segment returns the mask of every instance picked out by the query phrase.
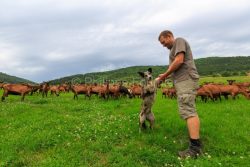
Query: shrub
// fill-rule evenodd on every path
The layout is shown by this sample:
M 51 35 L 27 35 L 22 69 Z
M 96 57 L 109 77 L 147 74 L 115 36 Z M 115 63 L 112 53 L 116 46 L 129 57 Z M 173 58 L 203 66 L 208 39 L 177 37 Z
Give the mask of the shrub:
M 224 71 L 224 73 L 223 71 L 221 75 L 224 77 L 232 76 L 232 74 L 228 71 Z

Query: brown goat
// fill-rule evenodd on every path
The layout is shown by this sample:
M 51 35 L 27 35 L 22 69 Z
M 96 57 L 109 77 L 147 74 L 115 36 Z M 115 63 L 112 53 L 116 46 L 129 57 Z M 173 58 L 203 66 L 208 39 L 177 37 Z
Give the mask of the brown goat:
M 142 93 L 142 86 L 140 85 L 134 85 L 130 87 L 131 93 L 133 97 L 137 97 L 135 96 L 141 97 Z
M 40 84 L 40 92 L 42 92 L 42 97 L 45 97 L 46 95 L 46 98 L 49 90 L 49 83 L 47 82 L 42 82 L 44 83 Z
M 166 99 L 168 92 L 168 88 L 162 88 L 162 98 L 165 97 Z
M 71 88 L 71 89 L 74 94 L 74 99 L 77 98 L 78 100 L 78 94 L 85 94 L 85 98 L 86 96 L 90 98 L 91 94 L 90 95 L 91 91 L 91 86 L 86 85 L 82 84 L 80 85 L 73 85 Z
M 109 93 L 112 97 L 117 98 L 120 96 L 120 86 L 118 85 L 110 85 L 109 88 Z
M 249 88 L 250 86 L 250 82 L 243 82 L 241 83 L 233 83 L 233 85 L 236 85 L 240 87 L 244 87 Z
M 3 85 L 3 87 L 4 91 L 2 97 L 2 101 L 4 101 L 6 96 L 7 98 L 9 94 L 16 95 L 21 95 L 21 101 L 23 101 L 26 94 L 29 94 L 27 93 L 31 92 L 32 88 L 32 86 L 27 84 L 7 84 Z
M 217 100 L 217 98 L 219 98 L 221 102 L 221 96 L 220 98 L 221 92 L 221 91 L 219 87 L 217 86 L 219 85 L 213 84 L 206 84 L 208 85 L 203 85 L 203 88 L 205 92 L 209 94 L 209 98 L 210 97 L 212 101 Z
M 107 81 L 105 84 L 101 85 L 92 85 L 91 88 L 91 94 L 96 94 L 100 97 L 103 97 L 105 99 L 109 97 L 108 94 L 109 96 L 109 84 Z
M 166 97 L 173 99 L 171 98 L 176 98 L 177 97 L 175 88 L 173 87 L 171 88 L 163 88 L 162 91 L 162 98 L 164 95 L 166 99 Z
M 217 85 L 220 89 L 221 93 L 224 94 L 231 95 L 234 100 L 235 98 L 238 94 L 242 94 L 243 95 L 248 99 L 249 99 L 249 95 L 244 87 L 240 87 L 236 85 Z
M 65 83 L 63 84 L 61 84 L 58 89 L 59 89 L 59 92 L 69 92 L 70 89 L 70 85 L 69 85 Z
M 30 95 L 34 95 L 32 94 L 37 93 L 40 88 L 40 85 L 34 85 L 32 86 L 32 90 L 30 94 Z
M 205 101 L 206 102 L 209 96 L 209 93 L 205 91 L 204 87 L 200 87 L 197 91 L 197 97 L 200 96 L 202 101 Z
M 54 86 L 50 86 L 49 89 L 51 93 L 51 95 L 57 94 L 55 95 L 58 96 L 59 96 L 59 86 L 53 85 Z

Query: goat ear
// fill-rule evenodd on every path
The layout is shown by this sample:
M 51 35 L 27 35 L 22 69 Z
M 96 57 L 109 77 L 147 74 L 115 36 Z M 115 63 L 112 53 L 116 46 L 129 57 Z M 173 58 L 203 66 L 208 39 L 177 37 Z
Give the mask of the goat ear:
M 144 73 L 142 72 L 138 72 L 138 74 L 142 77 L 144 77 Z
M 148 72 L 152 73 L 152 68 L 150 68 L 149 67 Z

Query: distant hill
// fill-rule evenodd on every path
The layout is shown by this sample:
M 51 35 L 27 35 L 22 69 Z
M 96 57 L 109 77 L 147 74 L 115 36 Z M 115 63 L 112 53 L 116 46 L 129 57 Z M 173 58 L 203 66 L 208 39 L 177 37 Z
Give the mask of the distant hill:
M 83 82 L 88 83 L 99 82 L 103 82 L 104 80 L 119 81 L 124 80 L 122 81 L 127 81 L 131 82 L 135 81 L 139 81 L 141 79 L 137 73 L 139 71 L 144 71 L 151 67 L 153 68 L 154 77 L 159 76 L 157 75 L 166 71 L 167 66 L 133 66 L 131 67 L 123 68 L 115 70 L 103 72 L 96 72 L 83 74 L 79 74 L 65 77 L 49 81 L 53 84 L 57 84 L 67 82 L 78 83 Z M 235 57 L 212 57 L 196 59 L 195 61 L 198 71 L 201 76 L 229 76 L 246 75 L 247 72 L 250 72 L 250 56 L 245 57 L 241 56 Z
M 14 76 L 13 76 L 0 72 L 0 82 L 13 83 L 34 83 L 34 82 L 21 78 Z
M 215 74 L 227 76 L 236 75 L 245 75 L 247 74 L 245 73 L 250 71 L 250 56 L 245 57 L 243 56 L 240 56 L 236 57 L 211 57 L 203 58 L 195 60 L 195 61 L 199 74 L 204 76 L 211 75 L 217 75 Z
M 78 74 L 65 77 L 49 81 L 52 84 L 56 84 L 68 82 L 77 83 L 85 82 L 86 83 L 92 83 L 96 82 L 98 83 L 103 82 L 106 80 L 110 80 L 114 82 L 119 81 L 126 81 L 133 82 L 140 81 L 140 76 L 136 73 L 139 71 L 146 71 L 150 66 L 153 70 L 154 77 L 158 76 L 158 74 L 165 72 L 168 66 L 147 65 L 149 66 L 135 66 L 118 69 L 104 72 L 97 72 L 82 74 Z M 205 58 L 195 59 L 195 61 L 198 71 L 201 76 L 237 76 L 250 74 L 250 56 L 239 56 L 235 57 L 209 57 Z M 35 83 L 25 79 L 10 75 L 0 72 L 0 82 L 15 83 Z
M 139 71 L 144 71 L 148 69 L 150 67 L 152 67 L 155 74 L 162 72 L 167 68 L 163 66 L 133 66 L 131 67 L 123 68 L 115 70 L 103 72 L 96 72 L 83 74 L 79 74 L 65 77 L 49 81 L 53 84 L 55 84 L 67 82 L 79 83 L 83 82 L 88 83 L 92 83 L 96 82 L 98 83 L 103 82 L 106 80 L 110 80 L 114 82 L 119 81 L 133 81 L 131 80 L 139 81 L 139 75 L 136 73 Z

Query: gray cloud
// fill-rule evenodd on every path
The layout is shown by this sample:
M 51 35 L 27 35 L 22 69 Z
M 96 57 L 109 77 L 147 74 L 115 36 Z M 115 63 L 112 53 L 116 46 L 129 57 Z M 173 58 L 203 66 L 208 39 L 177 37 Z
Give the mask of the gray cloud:
M 120 0 L 105 0 L 101 2 L 96 0 L 89 1 L 71 0 L 73 1 L 59 0 L 40 0 L 36 1 L 26 0 L 20 0 L 15 3 L 7 0 L 0 1 L 0 58 L 1 62 L 0 71 L 39 82 L 69 75 L 83 73 L 108 70 L 135 65 L 161 65 L 168 64 L 168 51 L 160 45 L 157 39 L 160 32 L 165 29 L 170 29 L 174 32 L 176 36 L 181 36 L 187 39 L 191 44 L 195 57 L 249 55 L 250 51 L 250 39 L 249 2 L 245 0 L 231 1 L 228 5 L 226 0 L 218 1 L 213 0 L 208 2 L 184 1 L 150 0 L 146 2 L 142 0 L 137 0 L 129 2 Z

